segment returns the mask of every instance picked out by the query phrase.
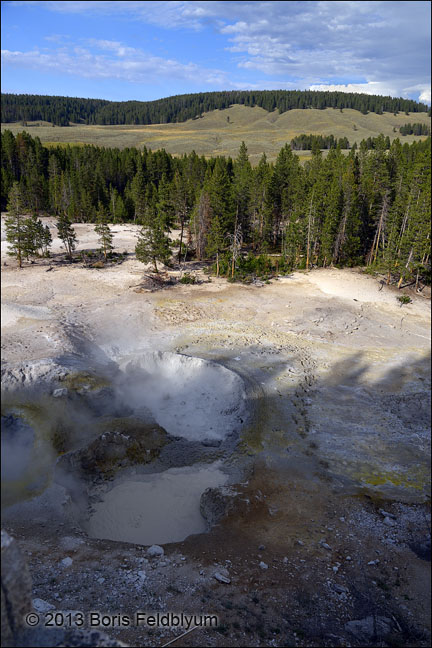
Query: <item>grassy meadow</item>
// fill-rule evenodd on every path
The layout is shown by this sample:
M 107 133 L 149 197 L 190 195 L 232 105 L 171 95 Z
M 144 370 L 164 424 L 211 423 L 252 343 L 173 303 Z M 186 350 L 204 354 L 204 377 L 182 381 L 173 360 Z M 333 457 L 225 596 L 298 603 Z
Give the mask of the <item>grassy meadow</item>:
M 424 123 L 430 126 L 431 120 L 426 113 L 397 114 L 387 113 L 380 115 L 373 113 L 365 115 L 351 109 L 340 110 L 331 108 L 324 109 L 292 110 L 280 115 L 277 110 L 270 113 L 259 107 L 233 105 L 228 109 L 209 112 L 201 118 L 180 123 L 149 125 L 108 125 L 73 125 L 69 127 L 58 127 L 46 122 L 28 122 L 26 128 L 19 123 L 2 124 L 0 128 L 11 130 L 14 134 L 25 130 L 33 136 L 38 136 L 45 145 L 68 144 L 93 144 L 99 146 L 123 148 L 127 147 L 148 148 L 155 150 L 163 148 L 172 155 L 181 155 L 195 150 L 198 155 L 213 156 L 221 155 L 235 157 L 242 141 L 246 143 L 252 164 L 257 164 L 262 154 L 266 153 L 269 160 L 274 160 L 283 145 L 297 135 L 304 133 L 347 137 L 351 145 L 370 136 L 374 137 L 382 133 L 392 140 L 398 136 L 402 142 L 410 143 L 425 137 L 400 136 L 399 127 L 407 123 Z M 297 153 L 303 161 L 311 155 L 309 151 L 301 151 Z

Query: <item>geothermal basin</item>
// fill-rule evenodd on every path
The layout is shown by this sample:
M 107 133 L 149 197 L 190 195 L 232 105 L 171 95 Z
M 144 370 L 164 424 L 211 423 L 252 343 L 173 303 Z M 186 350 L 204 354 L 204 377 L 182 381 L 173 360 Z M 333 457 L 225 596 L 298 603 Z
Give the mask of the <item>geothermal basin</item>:
M 94 368 L 91 374 L 77 372 L 76 358 L 73 369 L 62 365 L 62 381 L 53 378 L 45 387 L 50 390 L 42 399 L 39 392 L 34 394 L 45 407 L 45 414 L 35 418 L 30 397 L 26 397 L 26 407 L 16 410 L 17 391 L 12 399 L 15 405 L 10 414 L 6 411 L 4 440 L 8 446 L 9 464 L 2 477 L 6 502 L 11 492 L 15 510 L 20 508 L 20 502 L 30 499 L 33 507 L 49 514 L 50 498 L 57 502 L 56 491 L 64 491 L 71 502 L 68 512 L 90 537 L 142 544 L 177 542 L 192 534 L 205 532 L 209 527 L 200 511 L 201 496 L 206 489 L 224 486 L 229 478 L 222 461 L 235 445 L 246 416 L 246 394 L 244 382 L 238 375 L 218 363 L 176 353 L 151 352 L 131 354 L 110 367 L 109 375 L 100 368 Z M 70 424 L 72 412 L 82 431 L 76 436 L 76 426 Z M 42 470 L 37 459 L 39 449 L 45 449 Z M 62 437 L 62 452 L 56 451 L 54 440 Z M 47 425 L 50 411 L 57 412 L 51 426 Z M 44 474 L 51 472 L 51 478 L 41 482 L 41 469 Z M 35 498 L 35 482 L 42 484 Z M 46 452 L 51 434 L 52 445 Z

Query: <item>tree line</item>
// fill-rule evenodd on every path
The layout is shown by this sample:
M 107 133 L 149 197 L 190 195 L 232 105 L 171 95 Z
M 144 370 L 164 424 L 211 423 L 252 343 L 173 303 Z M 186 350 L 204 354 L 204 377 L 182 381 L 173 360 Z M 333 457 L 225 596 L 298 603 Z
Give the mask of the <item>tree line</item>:
M 104 100 L 51 96 L 2 93 L 1 110 L 1 122 L 31 121 L 44 120 L 59 126 L 68 126 L 70 122 L 101 125 L 144 124 L 183 122 L 189 119 L 198 119 L 203 113 L 217 109 L 225 109 L 234 104 L 261 107 L 270 112 L 278 109 L 280 114 L 289 110 L 313 108 L 318 109 L 333 108 L 341 110 L 349 108 L 365 113 L 372 112 L 380 114 L 384 112 L 430 112 L 430 108 L 425 104 L 408 99 L 353 93 L 322 91 L 309 91 L 271 90 L 267 91 L 231 91 L 185 94 L 147 102 L 133 101 L 116 102 Z
M 403 125 L 399 128 L 399 132 L 403 135 L 409 135 L 413 134 L 417 136 L 424 135 L 429 136 L 431 133 L 430 127 L 425 124 L 419 123 L 408 123 Z
M 350 149 L 350 144 L 347 137 L 336 138 L 334 135 L 323 135 L 301 134 L 291 140 L 290 145 L 293 150 L 311 150 L 315 148 L 322 149 L 338 148 L 345 149 Z
M 16 241 L 26 228 L 31 231 L 30 220 L 18 233 L 13 230 L 21 213 L 31 213 L 35 226 L 39 214 L 47 213 L 56 216 L 60 235 L 71 257 L 74 245 L 73 222 L 94 222 L 99 225 L 106 258 L 112 244 L 109 223 L 133 222 L 142 226 L 136 253 L 140 260 L 147 260 L 168 262 L 171 255 L 169 232 L 174 227 L 181 231 L 176 245 L 178 261 L 190 257 L 214 263 L 215 272 L 235 277 L 276 259 L 280 270 L 318 266 L 341 266 L 367 265 L 386 270 L 389 280 L 396 274 L 399 282 L 411 278 L 428 280 L 430 271 L 430 139 L 408 145 L 394 139 L 388 149 L 385 136 L 375 137 L 375 147 L 369 150 L 365 142 L 353 146 L 348 155 L 344 155 L 339 147 L 331 149 L 325 158 L 319 149 L 314 149 L 310 160 L 302 166 L 288 143 L 281 149 L 275 162 L 270 164 L 264 154 L 255 169 L 251 166 L 244 142 L 235 159 L 221 157 L 206 159 L 193 153 L 176 158 L 163 151 L 100 148 L 93 146 L 42 147 L 39 139 L 22 132 L 14 137 L 10 130 L 2 133 L 2 172 L 3 200 L 11 215 L 9 230 Z

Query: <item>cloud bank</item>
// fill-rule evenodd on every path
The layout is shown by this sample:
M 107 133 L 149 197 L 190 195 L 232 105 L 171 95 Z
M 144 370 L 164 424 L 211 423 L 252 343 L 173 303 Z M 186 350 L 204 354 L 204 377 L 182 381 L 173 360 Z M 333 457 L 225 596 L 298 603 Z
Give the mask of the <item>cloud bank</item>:
M 142 22 L 176 33 L 176 37 L 193 39 L 195 33 L 208 31 L 224 39 L 230 66 L 209 70 L 197 60 L 186 63 L 179 60 L 162 58 L 114 41 L 95 41 L 82 48 L 76 44 L 76 49 L 69 47 L 66 52 L 20 51 L 5 51 L 5 65 L 24 66 L 40 65 L 44 70 L 56 68 L 56 55 L 62 59 L 67 74 L 116 78 L 123 74 L 132 83 L 142 83 L 159 75 L 221 88 L 254 88 L 260 82 L 262 88 L 292 87 L 386 94 L 394 96 L 411 96 L 430 103 L 430 2 L 346 1 L 197 1 L 118 2 L 85 0 L 81 1 L 27 1 L 5 3 L 17 7 L 36 7 L 60 14 L 121 18 L 135 23 Z M 84 62 L 87 69 L 79 71 Z M 55 43 L 56 34 L 50 37 Z

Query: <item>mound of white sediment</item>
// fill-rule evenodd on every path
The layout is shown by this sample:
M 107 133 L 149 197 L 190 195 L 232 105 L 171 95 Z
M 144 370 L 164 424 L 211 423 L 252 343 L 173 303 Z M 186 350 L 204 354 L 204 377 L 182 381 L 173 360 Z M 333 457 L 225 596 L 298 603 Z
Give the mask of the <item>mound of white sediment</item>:
M 308 282 L 318 287 L 324 293 L 331 296 L 361 302 L 369 302 L 377 304 L 386 304 L 396 307 L 400 307 L 396 298 L 398 295 L 391 289 L 377 281 L 377 279 L 365 274 L 361 274 L 357 271 L 353 270 L 347 270 L 331 269 L 329 268 L 316 270 L 306 275 Z
M 13 326 L 22 318 L 38 320 L 47 320 L 53 317 L 51 310 L 47 307 L 39 306 L 19 305 L 2 301 L 1 307 L 1 324 L 2 328 L 8 326 Z
M 245 413 L 245 402 L 246 396 L 243 381 L 237 374 L 216 363 L 193 357 L 172 353 L 154 352 L 127 359 L 120 364 L 123 373 L 118 388 L 123 401 L 139 412 L 140 407 L 149 410 L 159 425 L 175 436 L 182 436 L 192 441 L 219 440 L 241 426 Z
M 206 488 L 220 486 L 227 482 L 227 475 L 221 471 L 218 463 L 213 465 L 170 469 L 161 473 L 144 476 L 133 481 L 126 481 L 116 486 L 103 496 L 102 501 L 94 505 L 94 511 L 86 525 L 88 534 L 92 537 L 143 544 L 163 543 L 183 541 L 190 534 L 203 533 L 206 529 L 206 523 L 200 512 L 200 497 Z

